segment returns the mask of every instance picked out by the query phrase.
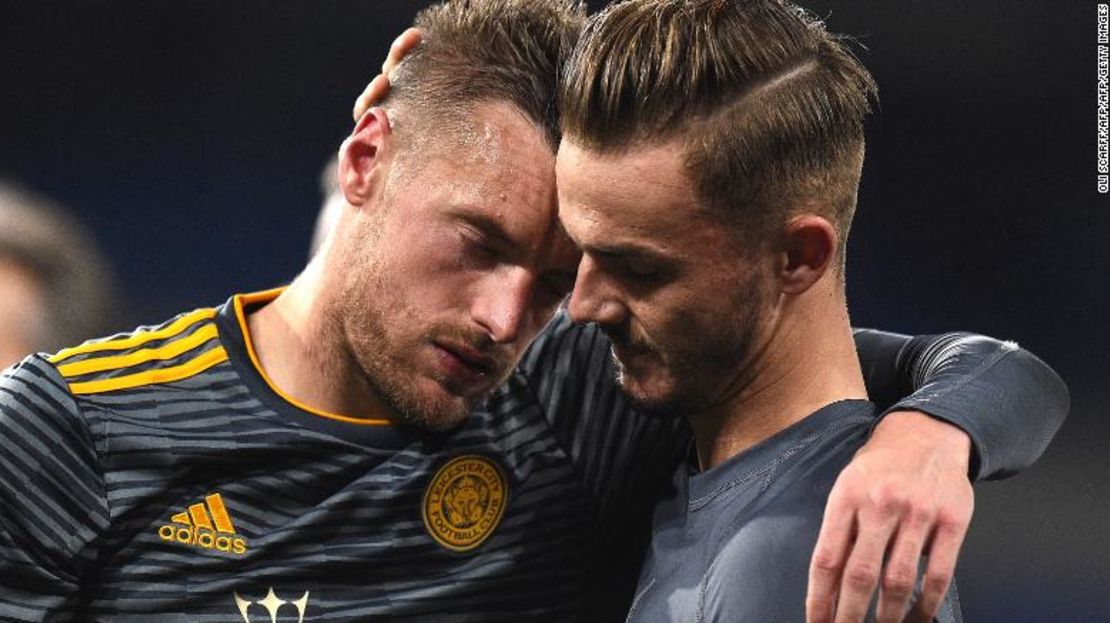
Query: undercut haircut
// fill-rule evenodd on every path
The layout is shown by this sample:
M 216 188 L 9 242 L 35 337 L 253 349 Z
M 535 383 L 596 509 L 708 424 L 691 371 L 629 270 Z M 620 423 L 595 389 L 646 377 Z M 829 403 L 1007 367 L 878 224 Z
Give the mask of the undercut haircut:
M 872 77 L 838 37 L 827 33 L 821 21 L 797 6 L 778 0 L 629 0 L 612 5 L 590 19 L 563 76 L 560 99 L 564 137 L 588 149 L 611 154 L 682 137 L 685 169 L 701 200 L 735 229 L 742 241 L 755 244 L 797 212 L 815 212 L 830 219 L 839 233 L 838 268 L 842 268 L 846 240 L 856 202 L 864 151 L 863 121 L 878 93 Z
M 560 140 L 557 106 L 557 84 L 561 67 L 572 49 L 585 23 L 586 9 L 583 3 L 570 0 L 449 0 L 425 9 L 417 15 L 414 25 L 424 31 L 423 41 L 406 56 L 391 79 L 392 87 L 386 103 L 397 104 L 411 111 L 434 127 L 450 120 L 475 104 L 488 101 L 507 101 L 543 130 L 550 146 L 554 149 Z

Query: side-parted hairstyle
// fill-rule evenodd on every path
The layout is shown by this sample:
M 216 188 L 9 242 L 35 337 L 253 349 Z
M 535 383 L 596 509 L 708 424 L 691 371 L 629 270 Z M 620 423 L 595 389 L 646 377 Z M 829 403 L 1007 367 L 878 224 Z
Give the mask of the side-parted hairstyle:
M 484 101 L 506 101 L 514 105 L 542 129 L 553 148 L 559 143 L 559 125 L 556 105 L 559 71 L 573 47 L 585 23 L 586 9 L 583 3 L 572 0 L 449 0 L 422 10 L 413 23 L 424 31 L 423 41 L 408 54 L 391 78 L 392 88 L 385 105 L 402 105 L 432 123 L 448 121 L 459 114 L 462 107 Z
M 682 137 L 687 175 L 707 206 L 723 215 L 748 242 L 771 231 L 803 207 L 828 217 L 840 233 L 840 261 L 855 206 L 864 153 L 863 120 L 878 92 L 872 77 L 838 38 L 826 32 L 822 23 L 804 10 L 781 0 L 629 0 L 612 5 L 590 19 L 564 74 L 560 97 L 564 137 L 586 148 L 611 153 Z

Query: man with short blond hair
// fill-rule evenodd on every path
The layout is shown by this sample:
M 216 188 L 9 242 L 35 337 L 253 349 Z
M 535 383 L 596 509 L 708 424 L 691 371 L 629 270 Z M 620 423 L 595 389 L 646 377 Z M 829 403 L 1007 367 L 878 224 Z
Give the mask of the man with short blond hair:
M 640 415 L 617 390 L 607 342 L 596 327 L 576 326 L 558 309 L 572 285 L 580 256 L 556 220 L 557 72 L 584 19 L 580 6 L 567 0 L 472 0 L 437 4 L 416 18 L 428 39 L 397 74 L 397 97 L 363 114 L 339 151 L 339 217 L 305 270 L 285 289 L 234 296 L 223 305 L 189 312 L 158 326 L 26 359 L 0 381 L 0 500 L 0 616 L 17 620 L 115 620 L 494 621 L 611 620 L 627 611 L 656 497 L 687 445 L 682 422 Z M 1007 392 L 1052 391 L 1043 365 L 1030 356 L 999 358 L 1001 344 L 985 338 L 959 357 L 912 349 L 946 342 L 891 338 L 868 359 L 893 395 L 918 382 L 966 401 L 936 400 L 985 431 L 1001 460 L 986 469 L 1021 469 L 1043 450 L 1026 436 L 1045 415 L 1039 408 L 1010 408 L 976 389 L 1002 380 Z M 955 430 L 918 429 L 915 445 L 891 436 L 886 422 L 868 449 L 907 457 L 870 481 L 904 483 L 905 465 L 934 464 L 939 447 L 967 463 L 969 445 L 947 447 Z M 912 471 L 914 484 L 950 491 L 967 481 L 965 469 Z M 1036 382 L 1010 386 L 1007 375 L 1018 369 Z M 943 373 L 919 367 L 940 360 Z M 976 390 L 961 389 L 974 375 Z

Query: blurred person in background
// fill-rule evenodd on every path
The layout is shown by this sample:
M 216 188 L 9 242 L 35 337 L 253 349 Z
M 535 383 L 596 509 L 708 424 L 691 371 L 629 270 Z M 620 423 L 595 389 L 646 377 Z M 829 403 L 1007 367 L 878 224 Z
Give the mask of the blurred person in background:
M 339 178 L 345 200 L 317 255 L 288 288 L 232 296 L 225 305 L 186 312 L 158 326 L 25 360 L 0 378 L 0 444 L 30 459 L 0 465 L 0 616 L 17 620 L 255 620 L 297 615 L 304 620 L 619 620 L 627 610 L 656 495 L 688 447 L 678 425 L 631 410 L 615 386 L 608 343 L 595 326 L 576 326 L 556 310 L 572 286 L 579 257 L 555 220 L 554 168 L 557 125 L 552 104 L 557 63 L 583 21 L 570 0 L 490 0 L 440 4 L 418 17 L 430 36 L 395 87 L 392 107 L 363 114 L 341 149 Z M 889 390 L 920 389 L 932 409 L 954 401 L 950 413 L 986 442 L 959 448 L 918 425 L 917 402 L 897 402 L 866 447 L 888 458 L 867 474 L 859 490 L 899 481 L 914 498 L 968 484 L 968 468 L 933 470 L 931 456 L 958 454 L 978 478 L 1020 471 L 1043 452 L 1044 428 L 1062 419 L 1059 408 L 1044 414 L 1027 393 L 1041 391 L 1044 366 L 1029 356 L 983 337 L 956 357 L 927 337 L 898 341 L 865 367 L 887 373 Z M 1029 372 L 1019 384 L 1001 382 L 1012 367 Z
M 8 367 L 32 352 L 54 351 L 68 344 L 77 343 L 111 329 L 115 314 L 115 279 L 107 262 L 90 234 L 71 216 L 58 206 L 45 198 L 11 184 L 0 182 L 0 369 Z
M 344 197 L 338 182 L 338 156 L 333 156 L 325 166 L 321 173 L 320 182 L 320 191 L 324 200 L 316 221 L 308 255 L 310 259 L 314 257 L 338 219 L 344 204 Z

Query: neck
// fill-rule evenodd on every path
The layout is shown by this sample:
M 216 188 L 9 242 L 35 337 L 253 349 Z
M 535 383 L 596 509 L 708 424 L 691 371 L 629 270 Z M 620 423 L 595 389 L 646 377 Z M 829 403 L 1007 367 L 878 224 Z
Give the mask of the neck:
M 314 410 L 350 417 L 369 419 L 396 419 L 397 415 L 380 398 L 367 380 L 364 372 L 346 345 L 341 328 L 324 311 L 327 307 L 326 291 L 338 291 L 325 285 L 327 275 L 343 274 L 328 265 L 331 254 L 330 244 L 325 244 L 307 267 L 277 299 L 247 316 L 251 342 L 264 375 L 281 393 Z
M 842 400 L 868 398 L 843 297 L 812 292 L 784 305 L 780 319 L 755 360 L 747 366 L 749 379 L 730 401 L 690 417 L 701 469 L 708 470 L 801 420 L 826 405 Z

